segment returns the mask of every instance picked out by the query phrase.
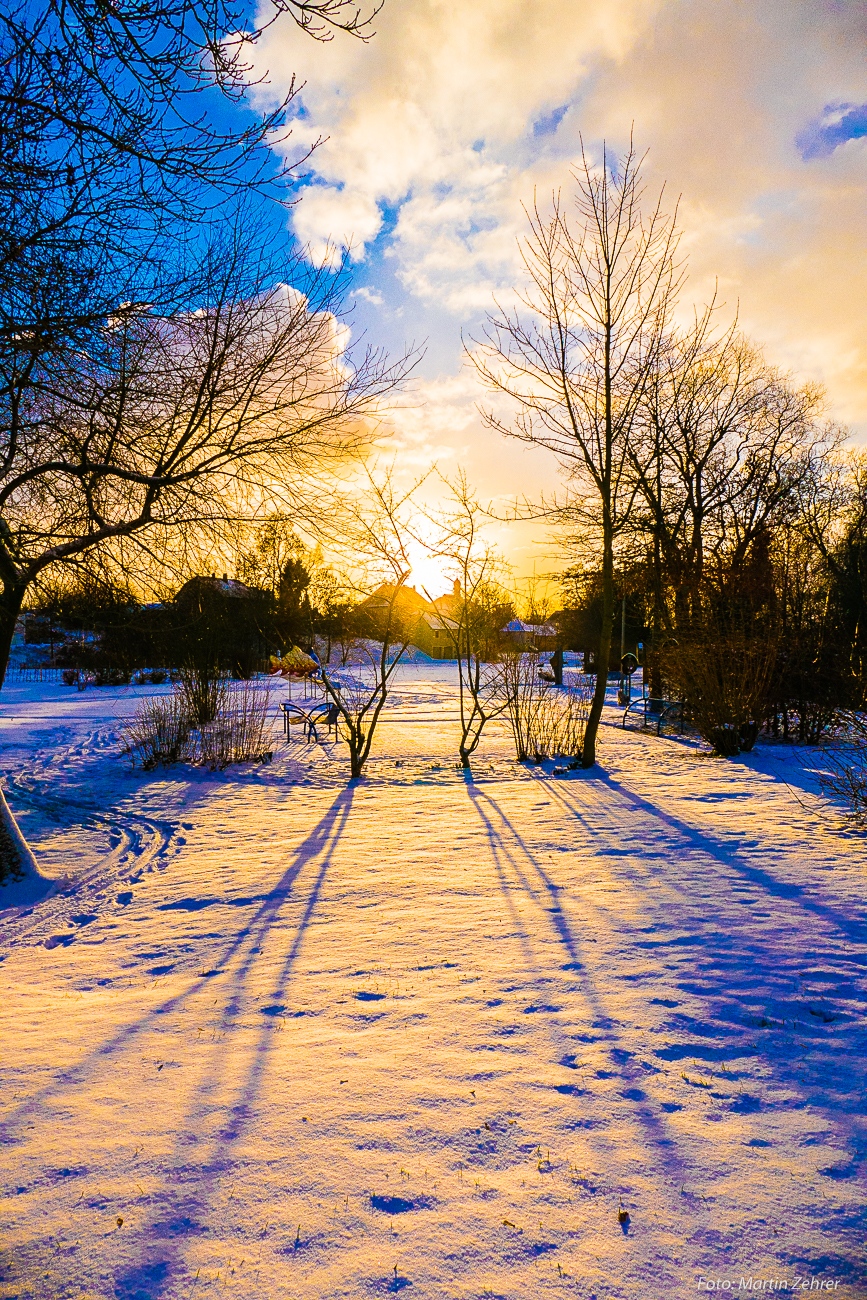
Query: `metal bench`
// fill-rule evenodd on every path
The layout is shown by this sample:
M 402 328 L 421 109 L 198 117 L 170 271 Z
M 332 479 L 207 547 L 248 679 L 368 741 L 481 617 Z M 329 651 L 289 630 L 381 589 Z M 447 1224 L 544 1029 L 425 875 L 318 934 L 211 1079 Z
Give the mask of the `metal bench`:
M 291 737 L 290 728 L 294 721 L 296 725 L 301 725 L 305 739 L 319 741 L 319 728 L 324 727 L 329 733 L 333 727 L 336 737 L 339 712 L 336 705 L 326 700 L 308 709 L 303 708 L 291 700 L 282 702 L 284 736 L 288 741 Z
M 623 716 L 622 725 L 625 730 L 629 722 L 636 722 L 641 730 L 654 730 L 658 736 L 663 735 L 663 727 L 669 727 L 681 735 L 684 729 L 683 714 L 683 702 L 673 701 L 658 697 L 642 696 L 628 705 Z

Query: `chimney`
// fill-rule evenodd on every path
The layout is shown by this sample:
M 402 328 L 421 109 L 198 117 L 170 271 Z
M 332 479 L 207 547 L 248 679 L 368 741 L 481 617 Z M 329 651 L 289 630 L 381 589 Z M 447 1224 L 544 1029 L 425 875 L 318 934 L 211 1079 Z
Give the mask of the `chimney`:
M 461 594 L 461 584 L 460 579 L 455 578 L 453 586 L 453 594 L 455 598 L 459 598 Z

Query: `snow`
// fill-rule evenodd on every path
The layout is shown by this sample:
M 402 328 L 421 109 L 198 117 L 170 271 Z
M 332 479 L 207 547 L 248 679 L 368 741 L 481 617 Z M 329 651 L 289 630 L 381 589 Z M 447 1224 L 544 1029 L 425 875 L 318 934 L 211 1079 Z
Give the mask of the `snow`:
M 816 753 L 768 745 L 735 762 L 706 757 L 697 744 L 621 730 L 609 707 L 596 770 L 559 775 L 514 763 L 506 730 L 493 726 L 468 781 L 456 768 L 455 667 L 418 663 L 401 669 L 365 781 L 349 789 L 341 747 L 279 741 L 273 764 L 213 773 L 183 767 L 144 774 L 119 758 L 118 728 L 151 687 L 76 691 L 46 683 L 5 687 L 0 702 L 8 798 L 48 875 L 71 877 L 51 898 L 2 912 L 2 1210 L 0 1297 L 141 1300 L 217 1296 L 296 1300 L 389 1295 L 429 1298 L 662 1297 L 806 1280 L 844 1297 L 866 1296 L 864 1151 L 867 846 L 817 794 Z

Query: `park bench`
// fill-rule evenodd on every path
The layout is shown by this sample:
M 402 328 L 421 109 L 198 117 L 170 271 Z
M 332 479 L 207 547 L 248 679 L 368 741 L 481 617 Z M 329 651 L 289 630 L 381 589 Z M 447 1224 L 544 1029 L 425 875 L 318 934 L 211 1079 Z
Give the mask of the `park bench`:
M 658 736 L 663 734 L 663 728 L 670 728 L 679 734 L 683 733 L 683 703 L 658 697 L 642 696 L 631 703 L 624 712 L 622 725 L 625 730 L 628 724 L 637 724 L 638 728 L 645 731 L 654 729 Z
M 291 737 L 290 729 L 293 724 L 302 726 L 303 734 L 308 741 L 312 740 L 319 741 L 319 729 L 324 727 L 328 733 L 333 728 L 336 737 L 339 714 L 337 706 L 326 699 L 307 709 L 292 701 L 284 701 L 281 705 L 283 716 L 284 734 L 287 740 Z

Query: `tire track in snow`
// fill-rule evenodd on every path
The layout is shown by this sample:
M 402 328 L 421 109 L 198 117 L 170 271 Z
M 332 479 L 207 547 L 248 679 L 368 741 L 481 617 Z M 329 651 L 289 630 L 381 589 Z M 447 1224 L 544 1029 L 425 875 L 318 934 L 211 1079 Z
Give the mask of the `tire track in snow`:
M 146 872 L 165 869 L 169 857 L 180 849 L 181 843 L 176 840 L 179 825 L 124 810 L 104 809 L 46 788 L 51 778 L 47 769 L 61 765 L 70 753 L 92 752 L 91 739 L 100 738 L 103 747 L 107 743 L 97 731 L 85 741 L 69 747 L 41 763 L 42 772 L 30 770 L 7 779 L 7 788 L 14 798 L 38 811 L 65 829 L 75 824 L 109 834 L 113 842 L 108 852 L 93 866 L 70 878 L 59 878 L 57 888 L 43 900 L 19 909 L 11 909 L 4 919 L 2 960 L 10 949 L 23 944 L 48 943 L 53 946 L 73 941 L 77 928 L 69 915 L 71 911 L 99 914 L 108 900 L 106 895 L 120 883 L 134 885 Z

